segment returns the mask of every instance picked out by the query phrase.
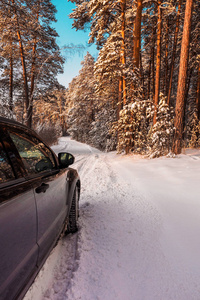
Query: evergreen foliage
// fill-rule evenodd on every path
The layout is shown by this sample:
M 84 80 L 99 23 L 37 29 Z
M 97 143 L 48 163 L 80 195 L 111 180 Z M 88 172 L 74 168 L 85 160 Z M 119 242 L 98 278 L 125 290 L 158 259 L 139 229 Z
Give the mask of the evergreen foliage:
M 189 130 L 189 135 L 190 137 L 188 146 L 192 148 L 196 148 L 200 147 L 200 120 L 198 118 L 196 113 L 194 113 L 192 119 L 192 120 L 188 129 L 189 129 L 188 132 Z
M 171 152 L 172 148 L 174 132 L 173 117 L 174 116 L 173 109 L 168 107 L 170 106 L 166 103 L 166 97 L 164 97 L 161 93 L 160 98 L 160 100 L 157 112 L 157 119 L 155 125 L 149 130 L 148 139 L 148 144 L 149 154 L 150 158 L 153 158 L 169 154 Z
M 0 57 L 2 58 L 0 78 L 0 82 L 5 91 L 1 98 L 1 102 L 6 102 L 9 98 L 9 110 L 13 112 L 15 102 L 18 102 L 17 107 L 21 104 L 23 113 L 23 120 L 30 128 L 32 124 L 33 100 L 35 100 L 53 86 L 59 86 L 56 75 L 62 72 L 62 67 L 64 60 L 60 53 L 60 50 L 56 42 L 56 38 L 58 35 L 52 26 L 52 22 L 56 21 L 55 15 L 56 9 L 54 5 L 48 0 L 43 1 L 37 0 L 1 0 L 0 3 Z
M 65 135 L 66 133 L 66 128 L 65 99 L 64 94 L 65 90 L 61 85 L 59 89 L 55 89 L 47 92 L 41 97 L 37 100 L 37 104 L 35 105 L 34 106 L 34 111 L 33 126 L 36 131 L 41 132 L 41 134 L 45 135 L 45 132 L 49 132 L 51 127 L 52 129 L 52 136 L 54 131 L 55 135 L 56 140 L 61 134 Z M 50 139 L 53 140 L 53 138 Z
M 113 137 L 110 133 L 111 128 L 114 120 L 116 120 L 116 109 L 113 103 L 115 101 L 111 92 L 113 85 L 110 86 L 110 98 L 107 100 L 108 94 L 99 91 L 94 71 L 94 59 L 88 52 L 82 63 L 82 68 L 80 71 L 78 76 L 73 79 L 66 94 L 68 132 L 73 138 L 81 142 L 85 142 L 93 146 L 106 151 L 114 150 L 116 146 L 116 137 Z
M 116 115 L 116 110 L 108 108 L 108 105 L 104 105 L 95 115 L 95 121 L 91 123 L 91 128 L 90 132 L 89 132 L 91 145 L 101 150 L 108 152 L 108 151 L 112 151 L 116 149 L 117 141 L 117 137 L 116 132 L 112 134 L 111 135 L 113 123 L 113 116 Z
M 117 148 L 119 152 L 148 153 L 150 157 L 156 157 L 167 154 L 171 151 L 175 133 L 174 122 L 178 117 L 178 113 L 174 113 L 177 92 L 181 47 L 183 39 L 183 27 L 189 8 L 188 3 L 192 4 L 193 0 L 164 1 L 121 0 L 117 1 L 109 0 L 72 0 L 77 5 L 70 17 L 74 19 L 74 27 L 81 30 L 86 27 L 90 26 L 90 36 L 89 43 L 95 43 L 100 50 L 99 55 L 94 65 L 95 89 L 93 95 L 93 103 L 95 107 L 94 120 L 88 126 L 87 141 L 100 148 L 106 149 L 106 144 L 109 128 L 112 127 L 112 132 L 117 140 Z M 197 111 L 198 121 L 200 116 L 199 84 L 200 78 L 200 65 L 199 61 L 200 53 L 199 39 L 200 35 L 200 28 L 199 1 L 195 1 L 193 5 L 191 28 L 191 41 L 189 45 L 188 68 L 187 76 L 184 80 L 185 92 L 184 104 L 181 104 L 181 109 L 185 110 L 181 121 L 184 128 L 188 128 L 190 115 Z M 191 132 L 185 133 L 182 139 L 192 136 L 190 145 L 198 145 L 197 120 Z M 100 128 L 105 128 L 103 133 Z M 107 120 L 109 120 L 109 126 L 107 126 Z M 85 76 L 88 76 L 85 69 Z
M 52 27 L 52 22 L 56 21 L 55 16 L 56 9 L 50 0 L 0 0 L 0 82 L 1 86 L 0 95 L 2 104 L 0 114 L 8 114 L 31 126 L 33 117 L 33 127 L 49 129 L 53 126 L 63 133 L 67 132 L 78 141 L 85 142 L 105 151 L 113 150 L 117 148 L 119 152 L 148 154 L 150 158 L 168 154 L 172 150 L 177 154 L 183 144 L 192 147 L 199 147 L 200 93 L 200 2 L 191 0 L 146 1 L 142 0 L 71 0 L 76 6 L 70 16 L 74 21 L 72 26 L 78 30 L 90 28 L 89 43 L 96 43 L 99 53 L 96 62 L 89 53 L 85 56 L 79 75 L 73 79 L 67 90 L 60 88 L 56 78 L 57 73 L 62 72 L 63 59 L 56 41 L 57 34 Z M 182 74 L 184 79 L 177 80 Z M 182 53 L 181 48 L 188 50 Z M 184 135 L 180 131 L 184 128 Z M 173 143 L 179 145 L 174 148 Z
M 67 121 L 69 127 L 68 131 L 72 137 L 81 142 L 89 142 L 89 132 L 91 128 L 91 124 L 94 120 L 94 115 L 95 107 L 94 103 L 95 97 L 95 90 L 94 67 L 94 59 L 88 52 L 82 64 L 82 68 L 80 71 L 78 77 L 74 78 L 68 89 L 66 97 L 67 97 L 68 112 L 68 116 Z
M 120 112 L 120 115 L 116 129 L 118 133 L 118 152 L 123 152 L 128 153 L 130 152 L 143 154 L 146 153 L 147 147 L 147 139 L 149 128 L 152 122 L 153 110 L 152 101 L 135 101 L 134 103 L 126 105 Z

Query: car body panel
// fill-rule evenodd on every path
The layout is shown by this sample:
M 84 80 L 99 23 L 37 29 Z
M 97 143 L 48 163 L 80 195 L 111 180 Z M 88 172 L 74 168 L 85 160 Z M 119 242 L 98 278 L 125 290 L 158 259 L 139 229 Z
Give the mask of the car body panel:
M 7 200 L 0 204 L 0 240 L 1 244 L 0 249 L 0 288 L 0 299 L 12 299 L 14 294 L 20 291 L 20 286 L 24 284 L 31 275 L 36 266 L 38 254 L 37 235 L 37 228 L 36 205 L 32 186 L 25 181 L 23 181 L 14 186 L 8 186 L 0 189 L 0 195 L 1 199 L 7 198 Z M 10 193 L 10 198 L 8 201 L 9 195 Z M 16 288 L 9 288 L 14 286 Z
M 0 179 L 0 286 L 0 300 L 7 300 L 22 299 L 25 293 L 58 239 L 68 219 L 75 187 L 77 186 L 80 194 L 80 179 L 76 170 L 65 167 L 60 167 L 57 156 L 48 146 L 44 144 L 35 132 L 20 124 L 0 117 L 0 150 L 6 151 L 7 158 L 14 174 L 14 179 L 4 182 Z M 49 161 L 53 159 L 53 169 L 39 171 L 46 165 L 41 162 L 37 167 L 35 174 L 30 174 L 26 164 L 26 159 L 29 155 L 19 148 L 20 152 L 17 150 L 15 142 L 8 132 L 24 133 L 27 141 L 38 139 L 48 151 L 52 157 L 50 157 Z M 2 164 L 0 158 L 0 166 Z
M 58 172 L 52 172 L 52 174 L 47 174 L 35 182 L 33 186 L 36 201 L 38 222 L 38 230 L 37 239 L 40 250 L 39 251 L 38 263 L 39 265 L 44 258 L 47 250 L 50 246 L 57 238 L 60 230 L 65 221 L 69 209 L 69 205 L 67 200 L 68 190 L 68 183 L 66 179 L 66 171 L 62 171 Z M 36 193 L 38 187 L 45 184 L 49 186 L 45 192 Z

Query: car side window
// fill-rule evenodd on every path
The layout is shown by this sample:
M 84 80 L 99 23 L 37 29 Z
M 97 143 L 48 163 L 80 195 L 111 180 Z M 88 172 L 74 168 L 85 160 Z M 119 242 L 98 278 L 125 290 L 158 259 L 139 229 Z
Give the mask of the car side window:
M 14 180 L 15 178 L 12 168 L 9 162 L 6 154 L 3 148 L 3 146 L 1 142 L 0 143 L 0 183 L 6 182 L 10 180 Z
M 53 156 L 51 152 L 43 143 L 33 136 L 31 136 L 25 133 L 11 132 L 9 132 L 10 136 L 16 147 L 22 160 L 25 167 L 29 175 L 34 174 L 35 174 L 49 170 L 51 170 L 55 168 L 55 162 Z

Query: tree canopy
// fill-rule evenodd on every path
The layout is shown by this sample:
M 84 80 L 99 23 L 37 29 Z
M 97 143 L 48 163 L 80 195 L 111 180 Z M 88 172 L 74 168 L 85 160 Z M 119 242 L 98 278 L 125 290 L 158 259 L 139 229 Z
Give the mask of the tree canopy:
M 73 26 L 78 30 L 90 27 L 90 34 L 89 43 L 95 43 L 100 50 L 99 55 L 94 65 L 94 74 L 95 90 L 93 96 L 92 105 L 98 107 L 94 116 L 99 115 L 100 110 L 106 116 L 112 111 L 110 121 L 112 125 L 105 129 L 104 139 L 109 143 L 111 136 L 115 138 L 119 151 L 142 153 L 147 153 L 155 151 L 152 140 L 157 144 L 157 156 L 172 151 L 179 154 L 182 147 L 189 145 L 194 131 L 191 121 L 194 115 L 199 119 L 200 113 L 199 89 L 200 45 L 200 17 L 199 13 L 200 5 L 199 1 L 185 0 L 176 1 L 172 0 L 164 1 L 121 0 L 117 1 L 109 0 L 104 1 L 98 0 L 72 0 L 77 5 L 70 16 L 74 21 Z M 178 116 L 177 112 L 181 106 L 182 112 L 180 121 L 182 130 L 179 136 L 177 134 L 178 126 L 177 120 Z M 179 147 L 174 147 L 173 143 L 179 138 Z M 183 72 L 185 73 L 183 81 L 178 80 Z M 178 91 L 183 91 L 184 86 L 181 103 Z M 183 48 L 187 46 L 187 53 L 183 55 Z M 189 26 L 185 25 L 187 22 L 190 9 Z M 187 37 L 183 34 L 186 26 Z M 69 93 L 73 93 L 72 85 Z M 91 120 L 90 128 L 94 125 Z M 185 62 L 183 68 L 181 61 Z M 198 141 L 199 133 L 196 133 Z M 102 148 L 106 149 L 105 143 Z M 71 109 L 76 109 L 76 105 Z M 77 126 L 77 131 L 81 130 Z M 196 130 L 199 127 L 195 125 Z

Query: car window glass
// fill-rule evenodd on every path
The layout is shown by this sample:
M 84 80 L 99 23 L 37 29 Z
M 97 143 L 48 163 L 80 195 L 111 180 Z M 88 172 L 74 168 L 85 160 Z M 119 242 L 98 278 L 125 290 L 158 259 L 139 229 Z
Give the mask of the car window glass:
M 15 177 L 11 166 L 9 162 L 6 154 L 0 141 L 0 183 L 15 179 Z
M 40 141 L 36 138 L 23 133 L 10 132 L 10 135 L 21 157 L 28 174 L 35 174 L 49 170 L 51 170 L 55 168 L 55 164 L 51 151 Z

